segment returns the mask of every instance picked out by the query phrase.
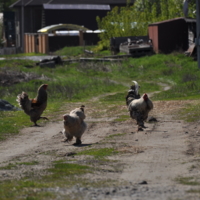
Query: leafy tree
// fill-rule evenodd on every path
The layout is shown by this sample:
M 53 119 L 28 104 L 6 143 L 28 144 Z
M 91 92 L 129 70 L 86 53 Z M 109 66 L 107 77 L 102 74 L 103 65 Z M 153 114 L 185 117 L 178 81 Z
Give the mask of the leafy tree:
M 3 38 L 2 40 L 3 34 L 3 20 L 0 14 L 0 48 L 3 44 Z
M 148 25 L 152 23 L 169 19 L 180 17 L 184 17 L 183 8 L 183 0 L 136 0 L 134 5 L 127 4 L 127 6 L 120 8 L 116 7 L 109 12 L 105 17 L 101 19 L 97 17 L 98 28 L 105 31 L 100 34 L 100 40 L 99 44 L 100 48 L 109 48 L 109 44 L 110 38 L 114 37 L 133 36 L 142 36 L 147 35 Z M 188 17 L 196 17 L 193 11 L 195 7 L 195 0 L 191 0 L 189 3 L 189 12 Z
M 9 11 L 12 10 L 8 7 L 13 3 L 17 1 L 15 0 L 1 0 L 0 3 L 0 13 L 3 13 L 5 11 Z M 2 47 L 5 41 L 4 42 L 3 35 L 3 19 L 1 15 L 0 17 L 0 47 Z
M 0 3 L 0 12 L 1 12 L 12 10 L 8 7 L 15 2 L 17 1 L 15 0 L 1 0 Z

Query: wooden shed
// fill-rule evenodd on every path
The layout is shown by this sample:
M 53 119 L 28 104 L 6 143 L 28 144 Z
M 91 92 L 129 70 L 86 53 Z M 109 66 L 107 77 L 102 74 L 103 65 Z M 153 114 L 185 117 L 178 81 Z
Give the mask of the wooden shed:
M 174 19 L 168 20 L 155 23 L 149 25 L 148 28 L 149 39 L 151 39 L 155 53 L 170 53 L 174 51 L 185 51 L 188 49 L 189 45 L 189 32 L 192 31 L 195 36 L 196 30 L 196 21 L 193 19 L 180 18 L 176 18 Z

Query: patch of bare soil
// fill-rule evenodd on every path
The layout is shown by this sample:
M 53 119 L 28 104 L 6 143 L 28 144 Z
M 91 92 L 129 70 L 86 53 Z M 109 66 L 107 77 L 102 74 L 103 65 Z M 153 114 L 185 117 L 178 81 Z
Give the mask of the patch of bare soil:
M 22 71 L 16 70 L 11 69 L 7 67 L 3 67 L 5 68 L 1 68 L 0 73 L 0 86 L 9 86 L 18 83 L 23 82 L 27 82 L 34 79 L 45 80 L 49 79 L 43 75 L 40 75 L 33 73 L 28 72 L 28 73 Z
M 9 170 L 0 168 L 0 180 L 19 179 L 32 172 L 36 176 L 41 176 L 47 173 L 45 169 L 51 167 L 52 161 L 64 159 L 68 162 L 74 162 L 82 164 L 89 164 L 93 166 L 95 173 L 84 175 L 84 178 L 95 181 L 103 181 L 108 183 L 112 180 L 105 188 L 102 184 L 98 187 L 80 187 L 76 185 L 69 190 L 68 188 L 51 188 L 51 191 L 56 193 L 58 199 L 63 199 L 62 195 L 70 195 L 70 199 L 83 199 L 88 200 L 92 199 L 107 200 L 113 199 L 126 200 L 132 199 L 143 200 L 175 200 L 179 199 L 184 200 L 196 200 L 200 198 L 200 192 L 188 192 L 191 191 L 200 191 L 200 185 L 184 185 L 176 181 L 183 177 L 193 177 L 195 180 L 200 178 L 199 165 L 199 155 L 200 125 L 197 123 L 187 123 L 174 118 L 174 113 L 175 109 L 179 109 L 185 106 L 186 101 L 158 101 L 154 103 L 154 110 L 149 114 L 157 119 L 157 122 L 150 123 L 146 123 L 147 128 L 144 131 L 136 132 L 136 123 L 130 119 L 119 122 L 115 120 L 118 116 L 128 114 L 125 105 L 118 105 L 122 109 L 117 109 L 118 113 L 110 118 L 111 113 L 105 108 L 103 117 L 98 116 L 94 118 L 93 111 L 98 112 L 93 104 L 85 103 L 86 120 L 88 127 L 82 138 L 82 145 L 78 146 L 73 146 L 74 140 L 70 143 L 62 143 L 63 136 L 60 132 L 64 126 L 62 121 L 52 121 L 39 127 L 30 127 L 23 129 L 19 135 L 0 143 L 0 167 L 7 166 L 11 164 L 37 161 L 39 164 L 30 166 L 22 165 L 17 168 Z M 115 148 L 119 153 L 109 157 L 109 160 L 114 162 L 101 163 L 97 160 L 93 159 L 91 164 L 87 156 L 76 156 L 76 153 L 84 150 L 89 148 Z M 68 107 L 60 116 L 71 110 L 70 109 L 78 106 L 74 104 Z

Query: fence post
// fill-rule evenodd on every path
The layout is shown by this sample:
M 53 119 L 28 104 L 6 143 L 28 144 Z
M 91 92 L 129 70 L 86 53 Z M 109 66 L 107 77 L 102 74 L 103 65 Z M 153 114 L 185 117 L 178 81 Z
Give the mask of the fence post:
M 47 54 L 49 51 L 48 36 L 48 34 L 40 34 L 38 35 L 39 47 L 39 53 L 42 53 Z
M 44 53 L 48 54 L 49 52 L 49 45 L 48 34 L 45 34 L 45 46 L 46 52 Z
M 39 49 L 39 53 L 42 53 L 42 35 L 40 34 L 38 35 Z
M 27 43 L 28 38 L 28 34 L 26 32 L 24 35 L 24 41 L 25 45 L 24 43 L 25 50 L 24 48 L 24 53 L 28 53 L 28 41 Z
M 83 46 L 83 31 L 80 30 L 79 33 L 79 45 L 82 46 Z
M 32 37 L 31 39 L 31 34 L 29 34 L 28 37 L 28 53 L 31 53 L 32 51 L 32 39 L 31 41 Z

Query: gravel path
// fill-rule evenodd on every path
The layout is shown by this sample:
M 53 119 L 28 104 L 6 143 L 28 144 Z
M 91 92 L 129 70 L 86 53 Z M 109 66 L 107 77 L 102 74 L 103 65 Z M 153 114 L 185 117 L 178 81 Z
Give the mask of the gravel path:
M 174 119 L 173 113 L 175 109 L 180 108 L 186 103 L 183 101 L 176 101 L 162 102 L 158 101 L 154 103 L 154 110 L 149 114 L 158 120 L 154 123 L 146 123 L 147 128 L 141 132 L 136 132 L 136 125 L 131 119 L 118 122 L 114 120 L 121 115 L 128 114 L 125 105 L 119 105 L 114 111 L 115 117 L 110 117 L 106 107 L 103 110 L 108 116 L 100 118 L 97 114 L 103 111 L 97 108 L 90 102 L 85 103 L 86 120 L 88 127 L 83 136 L 82 145 L 78 147 L 72 145 L 72 143 L 62 143 L 63 135 L 59 132 L 63 129 L 62 115 L 66 113 L 66 107 L 59 113 L 61 121 L 51 121 L 40 127 L 30 127 L 23 129 L 19 135 L 0 143 L 0 166 L 6 166 L 10 163 L 21 162 L 29 162 L 37 160 L 39 164 L 30 167 L 22 166 L 14 170 L 0 170 L 0 176 L 1 180 L 9 180 L 23 178 L 28 173 L 44 175 L 45 169 L 49 167 L 54 160 L 65 158 L 67 163 L 73 158 L 65 156 L 70 153 L 84 150 L 89 145 L 93 148 L 98 148 L 99 144 L 103 148 L 112 147 L 120 153 L 109 157 L 109 160 L 114 160 L 115 162 L 108 162 L 101 170 L 97 170 L 92 174 L 85 174 L 84 178 L 93 181 L 105 181 L 112 180 L 112 183 L 108 186 L 101 185 L 97 187 L 84 187 L 77 184 L 70 188 L 63 187 L 47 188 L 42 189 L 42 191 L 50 191 L 56 194 L 57 199 L 66 199 L 65 196 L 70 196 L 70 200 L 133 200 L 200 200 L 200 183 L 195 185 L 191 184 L 186 185 L 180 184 L 177 180 L 181 178 L 190 177 L 198 183 L 200 179 L 199 162 L 199 158 L 200 127 L 199 123 L 189 124 L 180 120 Z M 85 163 L 87 160 L 83 158 L 75 157 L 73 159 L 80 163 Z M 123 136 L 115 137 L 111 137 L 108 141 L 108 136 L 116 135 L 121 134 Z M 94 170 L 99 167 L 98 163 L 93 163 Z M 69 104 L 68 111 L 76 104 Z M 115 170 L 108 170 L 115 165 Z M 55 152 L 52 154 L 48 155 L 48 152 Z M 96 111 L 96 117 L 92 114 Z M 192 152 L 189 156 L 187 152 Z

